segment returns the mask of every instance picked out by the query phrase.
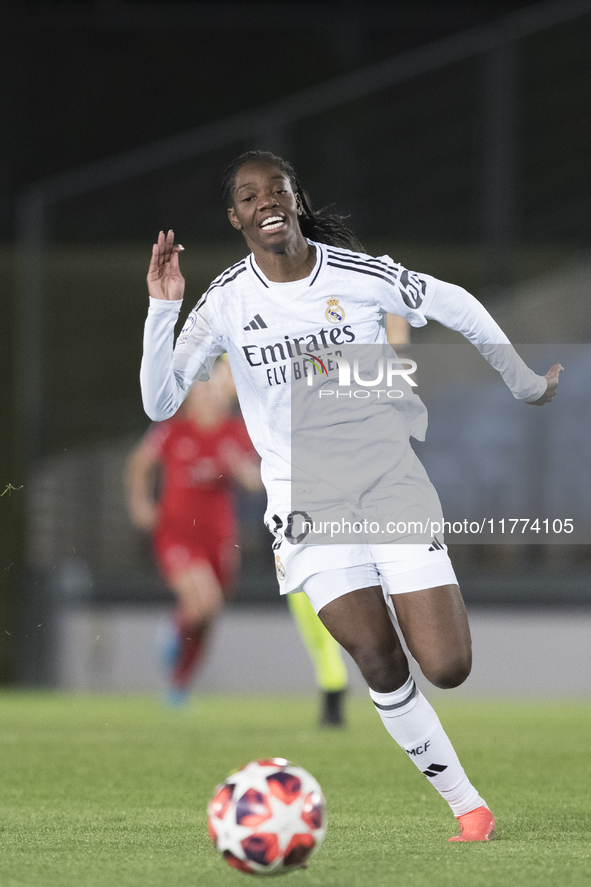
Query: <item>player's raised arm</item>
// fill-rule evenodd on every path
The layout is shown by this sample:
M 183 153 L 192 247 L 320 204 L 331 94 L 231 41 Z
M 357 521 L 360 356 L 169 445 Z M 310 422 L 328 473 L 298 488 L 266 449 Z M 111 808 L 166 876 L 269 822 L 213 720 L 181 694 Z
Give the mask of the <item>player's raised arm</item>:
M 174 371 L 174 331 L 181 307 L 184 293 L 185 281 L 180 271 L 178 257 L 180 247 L 174 244 L 174 232 L 170 229 L 166 235 L 161 231 L 153 248 L 147 276 L 150 305 L 144 329 L 143 354 L 140 372 L 140 381 L 144 408 L 148 416 L 155 422 L 171 417 L 181 404 L 190 384 L 180 386 Z
M 179 252 L 184 249 L 180 244 L 174 245 L 174 232 L 170 229 L 166 235 L 160 230 L 157 241 L 153 246 L 151 259 L 147 276 L 148 291 L 151 298 L 172 301 L 182 300 L 184 295 L 185 281 L 179 266 Z
M 515 350 L 507 337 L 483 305 L 474 297 L 461 287 L 437 280 L 435 293 L 425 313 L 426 317 L 436 320 L 445 326 L 459 332 L 475 345 L 482 355 L 501 375 L 503 379 L 516 398 L 531 404 L 542 405 L 551 401 L 556 393 L 560 373 L 563 368 L 560 364 L 554 365 L 545 376 L 540 376 L 528 367 Z
M 216 328 L 213 309 L 204 295 L 190 314 L 175 346 L 174 337 L 175 328 L 181 309 L 185 283 L 179 267 L 179 252 L 184 248 L 174 244 L 174 234 L 170 230 L 165 237 L 162 231 L 153 247 L 147 279 L 150 303 L 144 330 L 143 353 L 140 375 L 143 405 L 146 413 L 154 421 L 161 421 L 174 416 L 195 378 L 206 380 L 216 357 L 227 349 Z

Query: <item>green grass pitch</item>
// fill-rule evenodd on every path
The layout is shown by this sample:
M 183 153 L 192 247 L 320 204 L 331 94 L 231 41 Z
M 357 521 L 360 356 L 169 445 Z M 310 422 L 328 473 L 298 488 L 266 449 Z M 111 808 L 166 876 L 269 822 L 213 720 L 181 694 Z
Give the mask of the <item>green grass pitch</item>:
M 0 695 L 0 884 L 4 887 L 218 887 L 252 883 L 248 877 L 227 867 L 207 839 L 205 808 L 215 785 L 236 767 L 258 757 L 284 756 L 311 770 L 322 786 L 328 801 L 329 823 L 326 841 L 308 868 L 288 875 L 292 887 L 504 887 L 591 885 L 591 702 L 544 703 L 437 701 L 437 708 L 466 768 L 497 815 L 497 840 L 489 844 L 447 844 L 456 824 L 445 803 L 388 737 L 367 698 L 350 699 L 347 731 L 316 730 L 316 701 L 308 698 L 207 697 L 197 700 L 188 711 L 167 711 L 151 698 L 5 692 Z

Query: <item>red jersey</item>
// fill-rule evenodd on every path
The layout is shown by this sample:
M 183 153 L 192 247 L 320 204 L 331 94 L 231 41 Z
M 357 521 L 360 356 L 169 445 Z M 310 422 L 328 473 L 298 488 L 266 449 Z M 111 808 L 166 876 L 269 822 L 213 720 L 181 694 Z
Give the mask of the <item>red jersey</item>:
M 205 560 L 212 565 L 223 586 L 230 583 L 238 563 L 237 532 L 232 487 L 231 465 L 235 457 L 253 456 L 254 452 L 242 420 L 231 418 L 212 428 L 201 428 L 189 419 L 173 419 L 154 426 L 147 434 L 146 445 L 161 464 L 163 472 L 158 517 L 154 533 L 155 550 L 162 570 L 168 579 L 195 561 Z

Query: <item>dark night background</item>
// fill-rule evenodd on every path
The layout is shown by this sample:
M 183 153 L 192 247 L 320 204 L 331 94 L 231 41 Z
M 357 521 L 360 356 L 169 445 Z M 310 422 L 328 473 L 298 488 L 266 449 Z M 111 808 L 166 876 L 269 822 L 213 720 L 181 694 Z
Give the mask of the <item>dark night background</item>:
M 2 82 L 0 179 L 2 191 L 1 239 L 9 239 L 13 230 L 13 199 L 18 190 L 49 175 L 159 139 L 291 93 L 339 74 L 451 34 L 532 4 L 511 0 L 459 2 L 412 0 L 405 2 L 193 2 L 16 2 L 0 4 L 2 26 L 0 40 Z
M 19 195 L 49 177 L 259 106 L 395 55 L 408 52 L 526 8 L 549 6 L 543 2 L 316 2 L 113 2 L 0 2 L 0 167 L 1 371 L 0 489 L 24 485 L 26 473 L 16 441 L 16 320 L 23 311 L 17 295 L 16 218 Z M 511 100 L 511 196 L 506 206 L 506 231 L 489 223 L 486 209 L 490 185 L 480 167 L 487 148 L 484 84 L 472 60 L 417 79 L 388 94 L 285 130 L 279 137 L 318 204 L 335 201 L 370 246 L 396 241 L 406 264 L 463 283 L 490 305 L 503 289 L 587 252 L 591 233 L 591 16 L 522 40 L 515 64 L 517 90 Z M 220 263 L 242 246 L 226 242 L 224 209 L 214 203 L 223 166 L 237 151 L 233 146 L 214 155 L 202 167 L 182 163 L 169 172 L 80 197 L 49 216 L 49 250 L 52 261 L 45 318 L 43 457 L 112 436 L 118 428 L 130 434 L 145 428 L 137 382 L 143 314 L 145 265 L 155 231 L 173 224 L 184 244 L 209 244 L 201 268 L 193 267 L 189 249 L 186 268 L 193 270 L 197 289 L 226 266 Z M 9 490 L 0 500 L 0 637 L 14 634 L 25 544 L 24 494 Z M 11 647 L 0 640 L 0 679 L 14 678 Z M 42 320 L 29 315 L 23 319 L 33 331 Z M 573 341 L 589 341 L 591 326 Z M 196 186 L 207 196 L 196 206 Z

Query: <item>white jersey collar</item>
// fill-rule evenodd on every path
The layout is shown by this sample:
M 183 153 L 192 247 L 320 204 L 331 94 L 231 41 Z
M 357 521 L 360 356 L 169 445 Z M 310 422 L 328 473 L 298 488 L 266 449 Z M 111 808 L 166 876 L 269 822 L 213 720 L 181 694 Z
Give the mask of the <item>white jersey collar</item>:
M 325 246 L 308 239 L 308 243 L 314 245 L 316 249 L 316 259 L 315 264 L 309 276 L 296 281 L 282 282 L 278 282 L 269 280 L 260 268 L 257 263 L 253 253 L 248 256 L 246 260 L 247 268 L 249 272 L 257 281 L 259 285 L 267 289 L 281 290 L 285 291 L 306 289 L 313 286 L 326 262 L 325 250 Z

